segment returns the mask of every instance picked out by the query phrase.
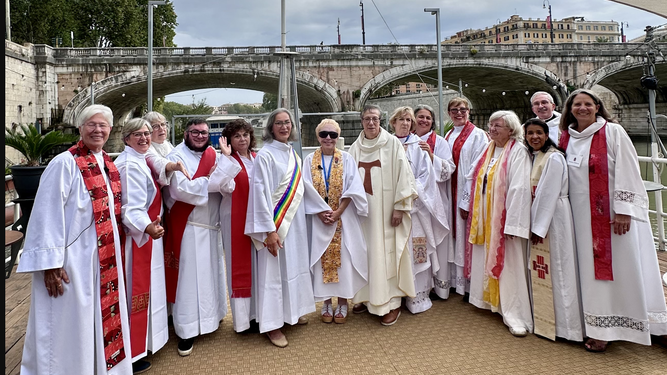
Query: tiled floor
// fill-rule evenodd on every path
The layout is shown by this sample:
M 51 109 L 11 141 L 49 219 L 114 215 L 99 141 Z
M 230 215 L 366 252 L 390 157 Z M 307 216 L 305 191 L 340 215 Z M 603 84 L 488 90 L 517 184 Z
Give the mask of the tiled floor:
M 357 315 L 350 313 L 347 323 L 342 325 L 320 323 L 317 313 L 309 314 L 309 325 L 289 327 L 284 330 L 290 345 L 283 349 L 272 346 L 265 336 L 256 333 L 238 334 L 233 332 L 230 316 L 225 318 L 217 331 L 197 339 L 191 356 L 182 358 L 177 355 L 177 339 L 172 330 L 170 340 L 164 348 L 148 358 L 154 366 L 146 374 L 321 374 L 514 374 L 667 374 L 667 348 L 656 344 L 650 347 L 624 342 L 614 342 L 604 354 L 596 354 L 585 351 L 581 343 L 561 341 L 554 342 L 532 335 L 522 338 L 513 337 L 503 323 L 500 315 L 478 309 L 462 301 L 462 296 L 454 295 L 448 300 L 434 301 L 434 307 L 423 314 L 412 315 L 405 309 L 395 326 L 385 327 L 380 325 L 379 318 L 366 314 Z M 13 274 L 5 283 L 5 321 L 6 325 L 5 360 L 6 374 L 18 374 L 30 298 L 30 276 L 22 274 Z M 667 271 L 667 253 L 661 251 L 659 255 L 662 272 Z

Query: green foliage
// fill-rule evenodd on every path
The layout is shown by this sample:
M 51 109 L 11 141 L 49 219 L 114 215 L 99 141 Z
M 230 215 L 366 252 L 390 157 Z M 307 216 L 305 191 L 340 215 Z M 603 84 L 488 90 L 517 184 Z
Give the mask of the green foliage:
M 454 124 L 452 120 L 450 119 L 451 120 L 447 120 L 443 125 L 442 136 L 444 136 L 450 130 L 454 127 Z
M 196 104 L 186 105 L 168 101 L 163 103 L 161 112 L 165 117 L 170 124 L 174 115 L 203 115 L 205 114 L 210 115 L 214 109 L 207 104 L 205 99 L 203 99 Z M 174 123 L 175 131 L 175 144 L 181 143 L 183 136 L 183 129 L 188 120 L 187 118 L 176 118 Z
M 48 154 L 53 149 L 57 146 L 64 144 L 70 144 L 75 142 L 80 138 L 76 135 L 70 134 L 65 134 L 59 131 L 53 130 L 49 132 L 45 135 L 41 135 L 37 129 L 32 123 L 28 125 L 20 125 L 19 128 L 14 129 L 6 127 L 5 132 L 5 145 L 15 149 L 25 156 L 26 160 L 25 164 L 28 166 L 38 166 L 42 162 L 42 158 Z
M 270 112 L 278 108 L 278 98 L 276 94 L 266 93 L 264 93 L 263 98 L 262 105 L 263 111 L 268 112 Z
M 599 36 L 597 37 L 596 38 L 596 43 L 609 43 L 610 41 L 608 37 L 605 37 Z
M 474 55 L 478 53 L 479 51 L 475 48 L 471 48 L 470 51 L 471 55 Z
M 147 45 L 148 35 L 148 0 L 98 0 L 94 1 L 74 0 L 12 0 L 10 4 L 12 35 L 12 40 L 20 44 L 27 43 L 53 45 L 51 38 L 58 37 L 62 38 L 64 48 L 72 45 L 70 32 L 74 32 L 74 47 L 139 47 Z M 163 42 L 168 47 L 174 46 L 173 41 L 177 24 L 172 0 L 167 0 L 167 4 L 154 7 L 154 47 L 163 47 Z
M 235 103 L 227 107 L 227 114 L 249 114 L 264 113 L 265 111 L 263 107 L 255 107 L 251 105 L 243 104 L 239 103 Z

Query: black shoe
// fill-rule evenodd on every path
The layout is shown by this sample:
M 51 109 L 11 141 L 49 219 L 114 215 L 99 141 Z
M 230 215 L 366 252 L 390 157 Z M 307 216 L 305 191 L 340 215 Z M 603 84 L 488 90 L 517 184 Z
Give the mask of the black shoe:
M 173 317 L 174 316 L 170 315 L 168 317 L 168 325 L 169 327 L 173 327 Z
M 139 374 L 143 373 L 147 371 L 152 367 L 151 363 L 143 359 L 140 359 L 132 364 L 133 370 L 133 374 Z
M 179 341 L 178 348 L 178 354 L 181 356 L 189 356 L 193 350 L 194 338 L 189 338 L 191 339 L 182 339 Z
M 465 302 L 469 302 L 469 293 L 466 292 L 463 297 L 462 301 Z

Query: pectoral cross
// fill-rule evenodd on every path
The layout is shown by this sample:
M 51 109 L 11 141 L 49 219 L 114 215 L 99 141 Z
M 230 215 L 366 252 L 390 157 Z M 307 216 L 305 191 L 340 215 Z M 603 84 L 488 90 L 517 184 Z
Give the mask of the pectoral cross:
M 371 167 L 381 167 L 381 163 L 379 159 L 371 162 L 359 162 L 358 165 L 359 168 L 363 168 L 365 172 L 364 175 L 364 187 L 366 194 L 373 195 L 372 183 L 371 178 Z

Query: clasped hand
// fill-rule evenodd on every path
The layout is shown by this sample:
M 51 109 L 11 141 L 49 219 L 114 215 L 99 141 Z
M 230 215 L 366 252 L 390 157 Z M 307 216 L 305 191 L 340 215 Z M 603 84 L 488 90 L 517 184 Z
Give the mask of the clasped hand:
M 337 211 L 333 211 L 329 210 L 331 211 L 324 211 L 317 214 L 320 219 L 324 224 L 331 225 L 335 224 L 340 217 L 340 214 L 337 209 Z

